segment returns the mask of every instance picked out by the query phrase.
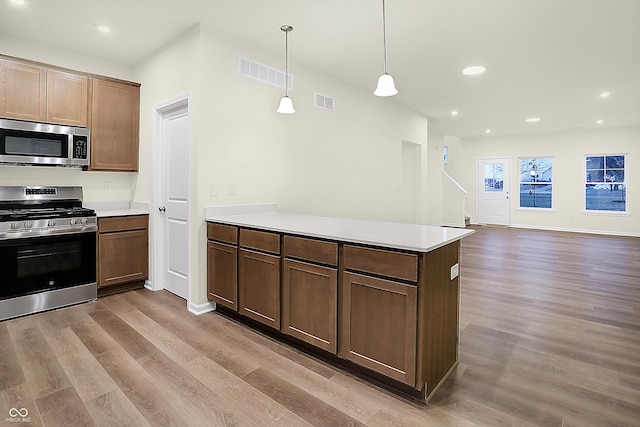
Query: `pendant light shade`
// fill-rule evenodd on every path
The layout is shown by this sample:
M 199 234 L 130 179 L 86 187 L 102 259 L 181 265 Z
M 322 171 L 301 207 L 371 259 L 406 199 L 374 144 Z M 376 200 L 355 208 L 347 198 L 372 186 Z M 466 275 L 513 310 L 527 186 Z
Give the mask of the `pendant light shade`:
M 379 77 L 376 89 L 374 92 L 375 95 L 383 97 L 397 95 L 398 91 L 395 86 L 394 81 L 392 76 L 386 73 Z
M 277 112 L 283 114 L 291 114 L 295 113 L 295 110 L 291 98 L 286 95 L 281 98 Z
M 284 25 L 280 28 L 285 34 L 285 95 L 281 98 L 279 106 L 276 111 L 282 114 L 291 114 L 295 113 L 292 100 L 288 95 L 289 80 L 288 69 L 288 33 L 293 30 L 293 27 L 289 25 Z
M 382 0 L 383 16 L 383 40 L 384 62 L 384 73 L 379 77 L 378 82 L 374 95 L 384 97 L 396 95 L 398 91 L 395 86 L 392 76 L 387 73 L 387 60 L 386 37 L 386 21 L 385 2 L 386 1 Z

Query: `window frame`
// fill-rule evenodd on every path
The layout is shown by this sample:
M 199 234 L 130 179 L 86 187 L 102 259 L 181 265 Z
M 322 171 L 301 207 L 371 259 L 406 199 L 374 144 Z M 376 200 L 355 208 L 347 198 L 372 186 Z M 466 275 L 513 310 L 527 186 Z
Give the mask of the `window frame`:
M 630 170 L 628 160 L 629 162 L 629 152 L 625 153 L 610 153 L 584 154 L 582 161 L 583 169 L 582 167 L 583 179 L 582 183 L 583 199 L 583 213 L 601 215 L 610 215 L 614 216 L 619 215 L 630 215 L 628 195 L 629 173 Z M 624 165 L 623 169 L 624 181 L 620 184 L 624 185 L 624 210 L 588 209 L 587 206 L 587 185 L 593 183 L 593 181 L 588 181 L 587 176 L 587 158 L 592 157 L 603 157 L 603 171 L 607 171 L 606 160 L 607 157 L 618 157 L 620 156 L 624 157 Z M 607 183 L 606 178 L 604 182 L 605 185 Z

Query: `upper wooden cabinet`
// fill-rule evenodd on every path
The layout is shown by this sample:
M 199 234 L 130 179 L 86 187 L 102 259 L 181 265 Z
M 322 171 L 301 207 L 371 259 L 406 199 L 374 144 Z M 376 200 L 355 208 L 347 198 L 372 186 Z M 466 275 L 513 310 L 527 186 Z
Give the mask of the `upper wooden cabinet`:
M 0 59 L 0 116 L 7 118 L 83 127 L 88 127 L 89 97 L 89 78 L 79 75 L 28 64 Z
M 41 67 L 17 62 L 0 59 L 0 117 L 18 119 L 32 121 L 46 121 L 46 69 Z
M 3 59 L 0 54 L 0 118 L 6 118 L 90 128 L 91 132 L 90 149 L 90 170 L 109 171 L 137 171 L 139 156 L 139 109 L 140 95 L 139 84 L 112 79 L 22 60 Z
M 92 79 L 91 124 L 91 151 L 90 170 L 138 171 L 139 121 L 139 86 L 131 84 L 99 79 Z
M 46 74 L 47 80 L 47 96 L 46 121 L 50 123 L 63 124 L 80 127 L 88 127 L 89 99 L 89 78 L 78 75 L 55 70 L 47 70 Z

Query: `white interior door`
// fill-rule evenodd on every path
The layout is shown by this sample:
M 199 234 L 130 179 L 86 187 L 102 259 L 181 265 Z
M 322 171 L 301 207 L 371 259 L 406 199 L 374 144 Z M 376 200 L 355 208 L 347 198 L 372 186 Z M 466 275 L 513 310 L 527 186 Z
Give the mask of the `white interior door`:
M 190 142 L 190 123 L 188 103 L 183 100 L 157 110 L 160 120 L 159 133 L 160 151 L 162 155 L 159 182 L 161 194 L 156 214 L 159 218 L 159 244 L 155 249 L 162 252 L 158 266 L 153 269 L 158 273 L 161 287 L 189 301 L 189 193 L 190 171 L 189 164 Z
M 510 158 L 494 158 L 492 159 L 479 159 L 477 171 L 478 172 L 477 183 L 478 192 L 477 203 L 477 213 L 478 223 L 483 224 L 510 225 Z

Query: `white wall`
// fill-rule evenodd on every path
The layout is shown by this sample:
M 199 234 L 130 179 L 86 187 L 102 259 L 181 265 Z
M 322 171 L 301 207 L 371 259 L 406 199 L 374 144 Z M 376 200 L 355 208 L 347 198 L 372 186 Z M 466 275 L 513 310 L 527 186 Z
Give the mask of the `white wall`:
M 56 47 L 47 46 L 21 39 L 15 38 L 0 34 L 0 53 L 15 57 L 44 63 L 78 71 L 100 75 L 127 80 L 132 80 L 133 76 L 133 70 L 130 66 L 75 53 Z
M 511 200 L 511 222 L 513 226 L 640 236 L 640 173 L 638 173 L 640 152 L 640 127 L 603 129 L 489 138 L 483 137 L 449 144 L 450 162 L 445 169 L 468 189 L 467 210 L 475 216 L 476 196 L 476 160 L 482 157 L 510 157 L 512 166 L 512 187 L 514 195 Z M 621 154 L 628 153 L 626 166 L 627 178 L 627 208 L 630 214 L 597 214 L 584 212 L 584 155 L 595 154 Z M 549 211 L 520 209 L 517 194 L 519 176 L 518 157 L 553 157 L 553 209 Z

